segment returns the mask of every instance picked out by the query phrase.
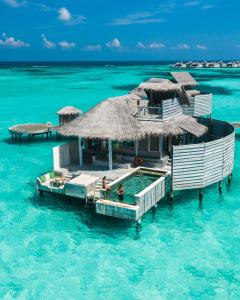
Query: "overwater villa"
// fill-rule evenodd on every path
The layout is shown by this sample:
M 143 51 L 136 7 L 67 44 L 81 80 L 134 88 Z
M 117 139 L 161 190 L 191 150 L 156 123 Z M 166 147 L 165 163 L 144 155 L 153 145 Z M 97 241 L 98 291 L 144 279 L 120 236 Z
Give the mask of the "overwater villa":
M 182 69 L 191 68 L 227 68 L 236 68 L 240 67 L 240 65 L 239 61 L 232 61 L 225 63 L 227 62 L 219 61 L 207 61 L 201 62 L 193 61 L 195 62 L 190 61 L 185 63 L 183 62 L 178 62 L 173 65 L 173 67 Z
M 195 189 L 199 190 L 201 196 L 205 187 L 221 181 L 232 173 L 234 158 L 234 146 L 235 136 L 233 126 L 229 123 L 211 118 L 212 108 L 212 95 L 198 91 L 196 81 L 188 72 L 172 72 L 172 80 L 155 78 L 142 83 L 129 94 L 117 97 L 109 98 L 101 102 L 87 112 L 80 115 L 59 127 L 59 134 L 73 138 L 70 142 L 53 148 L 53 171 L 42 175 L 37 178 L 38 191 L 43 192 L 50 192 L 79 198 L 87 203 L 92 202 L 99 214 L 136 221 L 140 220 L 142 215 L 167 195 L 172 199 L 174 191 L 180 190 Z M 119 195 L 118 190 L 119 186 L 123 186 L 123 200 Z M 102 183 L 103 176 L 108 182 L 108 186 Z

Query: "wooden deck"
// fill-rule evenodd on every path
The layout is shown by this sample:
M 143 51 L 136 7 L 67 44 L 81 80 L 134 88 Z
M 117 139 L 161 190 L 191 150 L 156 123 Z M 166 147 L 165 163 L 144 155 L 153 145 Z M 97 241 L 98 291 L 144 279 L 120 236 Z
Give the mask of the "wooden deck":
M 112 181 L 115 180 L 125 174 L 134 170 L 134 168 L 125 169 L 123 168 L 116 168 L 112 170 L 109 170 L 109 169 L 105 167 L 88 164 L 81 167 L 77 164 L 72 164 L 67 166 L 66 166 L 59 169 L 57 171 L 63 172 L 65 174 L 86 174 L 102 178 L 106 176 L 108 180 Z
M 27 135 L 30 139 L 34 136 L 39 135 L 46 135 L 47 138 L 51 134 L 55 127 L 53 125 L 45 123 L 30 123 L 28 124 L 21 124 L 12 126 L 8 128 L 9 131 L 12 136 L 12 138 L 20 138 L 25 135 L 26 137 Z
M 231 125 L 234 126 L 235 129 L 240 128 L 240 122 L 231 122 Z

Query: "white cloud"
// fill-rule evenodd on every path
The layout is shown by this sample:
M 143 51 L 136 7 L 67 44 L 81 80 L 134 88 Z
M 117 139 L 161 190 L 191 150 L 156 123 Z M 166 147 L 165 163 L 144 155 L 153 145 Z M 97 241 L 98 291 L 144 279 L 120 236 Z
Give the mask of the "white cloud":
M 66 25 L 72 26 L 80 24 L 85 24 L 86 22 L 86 17 L 82 15 L 75 15 L 77 16 L 73 16 L 70 21 L 67 22 Z
M 150 12 L 146 11 L 144 12 L 138 12 L 131 14 L 128 15 L 124 17 L 120 18 L 113 19 L 110 25 L 123 25 L 140 24 L 159 23 L 167 21 L 164 18 L 154 17 L 159 14 L 159 11 Z
M 26 1 L 10 0 L 3 0 L 5 4 L 6 4 L 14 8 L 16 8 L 21 7 L 26 5 Z
M 58 11 L 59 14 L 58 19 L 62 21 L 70 21 L 72 17 L 70 12 L 67 8 L 63 7 L 61 7 Z
M 190 2 L 185 2 L 184 5 L 185 7 L 189 7 L 198 6 L 200 4 L 199 1 L 188 1 Z
M 18 40 L 14 37 L 9 37 L 4 33 L 3 32 L 2 37 L 4 38 L 0 39 L 0 46 L 15 48 L 19 48 L 30 47 L 30 44 L 20 40 Z
M 106 43 L 106 46 L 109 48 L 121 48 L 121 44 L 119 40 L 116 38 L 114 38 L 114 39 Z
M 180 43 L 182 44 L 178 44 L 177 46 L 172 47 L 172 49 L 186 50 L 190 49 L 189 45 L 185 43 Z
M 165 47 L 165 45 L 163 43 L 153 42 L 151 44 L 150 42 L 149 48 L 152 49 L 161 49 Z
M 77 45 L 75 43 L 66 41 L 62 41 L 57 44 L 61 47 L 59 48 L 66 49 L 71 49 L 75 47 Z
M 137 48 L 143 48 L 141 49 L 145 48 L 145 46 L 142 42 L 138 42 L 136 45 Z
M 202 8 L 204 10 L 206 10 L 214 8 L 215 6 L 211 4 L 205 4 L 207 5 L 203 5 Z
M 208 48 L 204 45 L 198 45 L 200 44 L 196 45 L 196 48 L 200 50 L 207 50 Z
M 56 44 L 53 42 L 52 42 L 46 38 L 48 37 L 45 36 L 45 34 L 41 34 L 41 35 L 43 42 L 44 47 L 50 49 L 56 48 Z
M 136 45 L 137 48 L 144 49 L 163 49 L 165 46 L 165 44 L 157 42 L 153 42 L 147 45 L 143 44 L 145 43 L 140 42 L 139 41 Z
M 87 45 L 82 48 L 82 50 L 91 52 L 92 51 L 98 51 L 102 50 L 102 46 L 98 44 L 96 45 Z

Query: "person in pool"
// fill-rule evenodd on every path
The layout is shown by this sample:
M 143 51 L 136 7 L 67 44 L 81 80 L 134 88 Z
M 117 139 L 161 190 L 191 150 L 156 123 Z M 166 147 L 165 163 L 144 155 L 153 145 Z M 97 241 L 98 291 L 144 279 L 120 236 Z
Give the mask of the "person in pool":
M 107 178 L 105 175 L 102 180 L 102 188 L 106 190 L 106 191 L 110 191 L 111 189 L 108 184 Z
M 124 190 L 122 184 L 120 184 L 117 190 L 117 191 L 119 202 L 123 202 L 124 198 L 123 193 L 124 195 Z

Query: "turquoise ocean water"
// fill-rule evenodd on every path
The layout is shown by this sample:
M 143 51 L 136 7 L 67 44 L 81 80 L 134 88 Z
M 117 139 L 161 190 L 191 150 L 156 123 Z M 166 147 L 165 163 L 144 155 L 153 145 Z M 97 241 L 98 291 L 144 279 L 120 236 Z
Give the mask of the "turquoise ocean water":
M 235 165 L 231 187 L 227 188 L 224 181 L 222 196 L 218 192 L 217 184 L 204 190 L 203 208 L 199 207 L 197 191 L 191 191 L 176 193 L 173 206 L 169 206 L 166 201 L 162 201 L 155 210 L 148 213 L 142 218 L 142 227 L 138 230 L 130 223 L 97 215 L 90 209 L 83 206 L 77 200 L 65 199 L 50 195 L 39 197 L 35 188 L 35 177 L 52 168 L 52 147 L 60 143 L 53 140 L 36 139 L 32 142 L 13 143 L 9 138 L 7 128 L 13 124 L 29 122 L 57 122 L 56 111 L 66 105 L 74 105 L 85 111 L 105 98 L 126 93 L 147 78 L 166 76 L 171 69 L 165 65 L 105 65 L 91 66 L 57 65 L 40 68 L 29 65 L 0 67 L 0 235 L 0 299 L 210 299 L 240 299 L 240 140 L 236 139 Z M 196 70 L 192 72 L 201 84 L 201 89 L 214 93 L 213 104 L 213 117 L 225 120 L 240 121 L 240 70 L 230 69 L 228 70 Z

